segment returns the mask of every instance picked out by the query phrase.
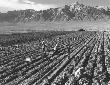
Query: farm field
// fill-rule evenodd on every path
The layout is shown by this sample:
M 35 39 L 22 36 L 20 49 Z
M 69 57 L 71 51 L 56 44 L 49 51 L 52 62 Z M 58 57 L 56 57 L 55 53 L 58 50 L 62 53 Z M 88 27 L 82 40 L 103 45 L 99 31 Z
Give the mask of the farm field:
M 0 42 L 0 85 L 109 85 L 110 83 L 110 33 L 106 31 L 60 31 L 56 32 L 38 33 L 30 34 L 26 33 L 26 34 L 17 34 L 10 36 L 12 37 L 5 35 L 1 35 Z M 42 52 L 42 43 L 41 45 L 42 40 L 44 40 L 47 46 L 46 52 L 45 56 Z M 58 52 L 54 54 L 53 49 L 57 42 L 60 42 Z M 70 44 L 70 56 L 68 53 L 66 45 Z M 26 58 L 31 58 L 30 62 L 25 61 Z M 60 37 L 60 41 L 56 39 Z

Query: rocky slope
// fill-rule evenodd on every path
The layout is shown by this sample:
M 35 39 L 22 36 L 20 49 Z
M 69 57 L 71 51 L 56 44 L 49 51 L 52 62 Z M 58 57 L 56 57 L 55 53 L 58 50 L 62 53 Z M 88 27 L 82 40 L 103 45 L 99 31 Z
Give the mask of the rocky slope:
M 17 22 L 15 23 L 20 22 L 27 22 L 36 21 L 34 22 L 41 21 L 63 21 L 78 20 L 83 20 L 81 21 L 87 20 L 91 20 L 89 21 L 93 20 L 108 19 L 109 19 L 110 15 L 110 10 L 109 8 L 105 9 L 102 7 L 94 7 L 86 6 L 77 2 L 71 5 L 66 5 L 63 7 L 55 8 L 51 8 L 46 10 L 36 11 L 32 9 L 23 10 L 13 11 L 9 11 L 6 13 L 0 13 L 0 22 Z

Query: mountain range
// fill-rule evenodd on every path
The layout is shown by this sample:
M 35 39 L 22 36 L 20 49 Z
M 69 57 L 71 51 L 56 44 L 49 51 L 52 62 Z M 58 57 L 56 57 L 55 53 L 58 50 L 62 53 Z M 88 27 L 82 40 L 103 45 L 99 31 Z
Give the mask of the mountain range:
M 55 21 L 82 21 L 89 20 L 89 21 L 93 20 L 97 20 L 110 19 L 110 9 L 107 7 L 99 6 L 93 7 L 84 5 L 77 2 L 75 3 L 74 3 L 71 5 L 66 5 L 62 7 L 54 8 L 49 8 L 51 9 L 37 11 L 32 9 L 21 10 L 9 11 L 6 13 L 1 13 L 0 11 L 0 22 L 12 22 L 14 23 L 23 22 L 23 23 L 35 21 L 35 22 L 40 21 L 52 21 L 50 22 Z

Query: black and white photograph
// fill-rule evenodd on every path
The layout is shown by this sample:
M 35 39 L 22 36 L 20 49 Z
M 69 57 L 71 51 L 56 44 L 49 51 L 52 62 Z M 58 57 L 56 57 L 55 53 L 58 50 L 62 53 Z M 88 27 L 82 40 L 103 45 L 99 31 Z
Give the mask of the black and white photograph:
M 110 0 L 0 0 L 0 85 L 110 85 L 110 28 Z

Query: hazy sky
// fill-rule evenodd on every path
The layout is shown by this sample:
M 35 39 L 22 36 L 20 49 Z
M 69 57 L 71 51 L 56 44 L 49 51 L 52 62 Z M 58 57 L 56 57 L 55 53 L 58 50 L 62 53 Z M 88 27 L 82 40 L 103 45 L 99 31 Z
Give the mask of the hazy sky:
M 110 8 L 110 0 L 0 0 L 0 10 L 1 12 L 5 12 L 11 10 L 17 10 L 24 9 L 22 10 L 27 9 L 33 9 L 38 10 L 51 8 L 58 7 L 62 6 L 66 4 L 71 4 L 77 1 L 86 5 L 97 6 L 97 5 L 102 6 L 109 6 Z

